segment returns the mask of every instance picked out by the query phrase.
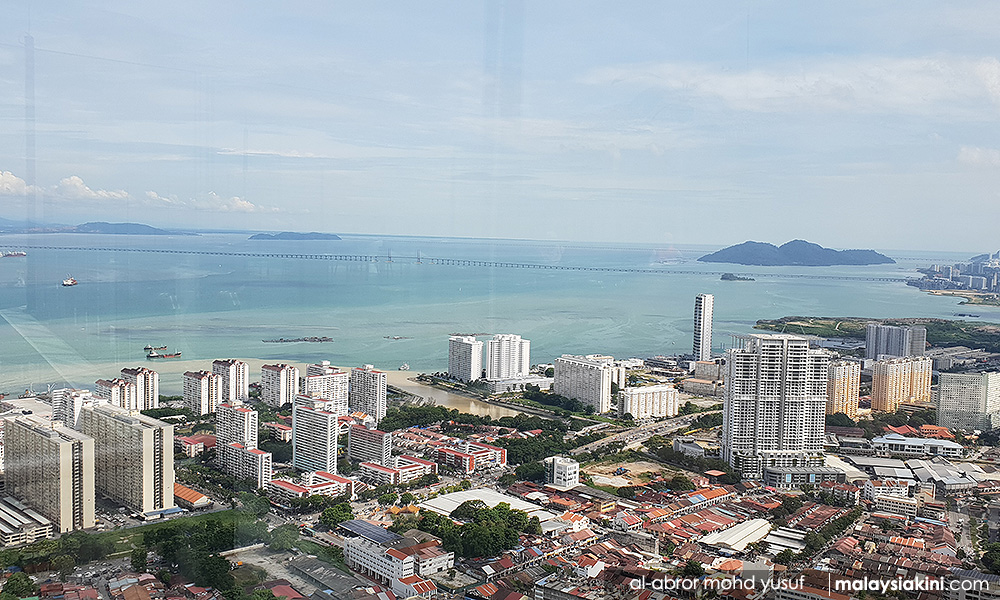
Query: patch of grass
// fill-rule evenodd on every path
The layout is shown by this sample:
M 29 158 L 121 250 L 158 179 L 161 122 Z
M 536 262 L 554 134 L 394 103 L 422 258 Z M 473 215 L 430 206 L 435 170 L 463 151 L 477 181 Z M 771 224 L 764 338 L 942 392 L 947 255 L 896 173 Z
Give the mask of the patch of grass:
M 310 555 L 314 555 L 320 560 L 332 565 L 349 574 L 350 570 L 343 561 L 343 556 L 342 552 L 336 552 L 331 548 L 309 540 L 301 539 L 295 543 L 296 548 L 302 552 Z
M 138 545 L 137 541 L 144 532 L 152 531 L 178 522 L 190 523 L 198 521 L 216 518 L 225 523 L 234 521 L 242 516 L 241 511 L 234 510 L 221 511 L 171 519 L 167 521 L 162 521 L 127 529 L 114 530 L 92 534 L 99 539 L 110 539 L 114 544 L 112 556 L 126 554 Z

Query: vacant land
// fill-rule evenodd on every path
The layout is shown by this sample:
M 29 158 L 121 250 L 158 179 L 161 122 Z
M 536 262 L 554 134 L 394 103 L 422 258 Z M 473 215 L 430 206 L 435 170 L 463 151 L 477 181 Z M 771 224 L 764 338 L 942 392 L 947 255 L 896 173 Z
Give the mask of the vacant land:
M 953 346 L 967 346 L 973 348 L 981 348 L 991 352 L 1000 352 L 1000 325 L 991 323 L 956 320 L 921 318 L 876 319 L 858 317 L 813 317 L 792 316 L 771 320 L 758 320 L 755 329 L 803 335 L 812 335 L 828 338 L 842 338 L 865 339 L 865 324 L 872 322 L 888 325 L 923 325 L 927 331 L 927 340 L 930 345 L 938 347 Z
M 594 481 L 600 485 L 611 485 L 617 487 L 636 485 L 646 483 L 658 475 L 672 473 L 674 471 L 656 463 L 648 461 L 635 461 L 626 463 L 596 464 L 586 466 L 581 469 L 593 478 L 600 478 Z M 622 466 L 629 472 L 615 476 L 615 471 Z

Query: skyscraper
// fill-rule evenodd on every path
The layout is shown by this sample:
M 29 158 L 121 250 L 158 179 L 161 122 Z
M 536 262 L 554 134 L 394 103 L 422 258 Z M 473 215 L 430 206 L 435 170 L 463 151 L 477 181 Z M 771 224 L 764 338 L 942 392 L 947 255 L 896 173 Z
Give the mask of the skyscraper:
M 259 417 L 257 411 L 241 404 L 221 403 L 216 410 L 217 459 L 223 471 L 239 480 L 252 480 L 257 488 L 266 488 L 272 479 L 273 469 L 273 459 L 272 455 L 257 448 Z
M 140 513 L 149 513 L 174 507 L 173 425 L 110 405 L 85 406 L 80 413 L 80 431 L 95 439 L 96 489 L 103 495 Z
M 296 367 L 285 364 L 276 364 L 274 365 L 262 365 L 261 370 L 261 399 L 264 403 L 274 407 L 280 407 L 285 404 L 291 403 L 299 392 L 299 371 Z
M 325 410 L 341 415 L 349 414 L 349 394 L 350 376 L 348 372 L 340 371 L 330 365 L 329 361 L 322 361 L 321 363 L 308 365 L 305 376 L 304 394 L 316 396 L 325 400 L 327 404 Z
M 922 326 L 899 326 L 883 325 L 876 323 L 867 323 L 866 328 L 866 359 L 877 359 L 883 356 L 895 357 L 920 356 L 925 355 L 926 339 L 926 328 Z
M 842 413 L 853 419 L 857 418 L 859 399 L 860 377 L 861 368 L 858 362 L 838 361 L 830 364 L 828 372 L 826 414 Z
M 805 338 L 784 334 L 753 334 L 742 338 L 742 346 L 727 351 L 727 372 L 723 416 L 722 439 L 723 458 L 746 478 L 761 478 L 765 467 L 815 467 L 824 465 L 823 449 L 825 422 L 826 388 L 830 358 L 825 352 L 811 349 Z
M 496 334 L 487 344 L 486 379 L 494 380 L 518 378 L 528 376 L 530 368 L 530 340 L 522 339 L 519 335 L 511 334 Z
M 217 407 L 222 401 L 222 376 L 205 371 L 189 372 L 183 374 L 183 395 L 184 405 L 196 415 L 207 415 L 215 412 Z
M 136 387 L 136 408 L 139 410 L 145 410 L 158 408 L 159 404 L 159 377 L 157 372 L 144 367 L 137 367 L 135 368 L 126 368 L 121 371 L 122 378 L 128 382 L 133 383 Z
M 76 428 L 79 415 L 81 409 L 85 404 L 94 404 L 94 398 L 88 390 L 79 390 L 66 388 L 52 391 L 52 419 L 61 422 L 67 427 Z
M 593 408 L 595 413 L 602 414 L 612 409 L 612 383 L 624 388 L 625 369 L 614 365 L 614 357 L 601 355 L 590 355 L 584 356 L 564 355 L 554 360 L 554 378 L 553 389 L 556 393 L 579 401 Z
M 137 387 L 135 384 L 120 378 L 116 378 L 111 380 L 96 380 L 94 395 L 110 404 L 124 408 L 128 410 L 138 410 Z
M 293 404 L 292 415 L 292 464 L 295 468 L 311 471 L 322 471 L 336 474 L 337 460 L 337 444 L 338 414 L 325 409 L 328 401 L 307 395 L 299 395 Z
M 3 421 L 5 450 L 5 492 L 21 500 L 52 521 L 59 532 L 93 528 L 95 524 L 95 441 L 92 437 L 66 427 L 54 427 L 51 421 L 32 415 Z
M 449 340 L 449 376 L 460 381 L 469 382 L 478 380 L 482 377 L 483 363 L 483 342 L 479 341 L 473 336 L 451 336 Z
M 364 365 L 363 367 L 353 368 L 350 374 L 349 397 L 349 408 L 351 412 L 363 412 L 374 418 L 376 423 L 386 416 L 387 404 L 387 373 L 373 369 L 373 365 Z
M 902 402 L 931 402 L 931 392 L 932 360 L 928 357 L 906 357 L 881 360 L 875 362 L 872 368 L 872 397 L 871 406 L 873 411 L 894 413 Z
M 950 428 L 961 429 L 968 431 L 977 430 L 986 431 L 1000 427 L 1000 372 L 982 372 L 965 374 L 941 373 L 939 377 L 939 389 L 937 395 L 937 405 L 938 425 Z
M 694 318 L 693 351 L 695 360 L 700 361 L 710 360 L 712 351 L 712 331 L 714 296 L 710 294 L 698 294 L 695 299 Z
M 249 397 L 248 366 L 245 362 L 233 359 L 213 361 L 213 372 L 221 377 L 222 401 L 232 403 L 246 401 Z

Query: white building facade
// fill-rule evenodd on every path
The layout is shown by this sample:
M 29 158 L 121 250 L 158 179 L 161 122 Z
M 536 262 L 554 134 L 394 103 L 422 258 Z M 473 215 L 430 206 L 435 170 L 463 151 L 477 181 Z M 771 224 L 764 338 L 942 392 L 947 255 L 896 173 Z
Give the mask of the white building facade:
M 941 373 L 939 377 L 939 388 L 937 392 L 937 405 L 938 425 L 954 429 L 987 431 L 1000 427 L 1000 372 L 983 372 L 966 374 Z
M 299 393 L 299 368 L 285 364 L 274 364 L 272 365 L 262 365 L 261 370 L 261 400 L 268 405 L 276 408 L 292 402 Z
M 584 356 L 564 355 L 554 360 L 554 376 L 553 389 L 555 393 L 578 400 L 592 407 L 597 414 L 608 412 L 611 408 L 612 392 L 612 383 L 622 386 L 625 378 L 625 369 L 614 365 L 614 357 L 599 355 L 590 355 Z
M 486 379 L 491 380 L 513 379 L 528 376 L 530 369 L 530 340 L 522 339 L 520 335 L 510 334 L 497 334 L 487 343 L 486 374 Z
M 328 360 L 320 363 L 309 365 L 306 370 L 303 393 L 324 399 L 327 403 L 326 410 L 342 415 L 349 415 L 349 397 L 350 375 L 331 366 Z
M 373 369 L 373 365 L 365 365 L 351 370 L 349 389 L 349 408 L 351 412 L 362 412 L 374 418 L 376 423 L 382 420 L 385 416 L 387 408 L 387 373 Z
M 337 442 L 338 414 L 325 409 L 327 405 L 325 400 L 306 395 L 299 395 L 293 404 L 292 441 L 293 456 L 292 464 L 295 468 L 311 471 L 322 471 L 337 474 Z
M 246 401 L 249 397 L 249 378 L 248 374 L 249 368 L 246 362 L 234 359 L 213 360 L 212 372 L 221 377 L 222 401 L 230 403 Z
M 463 382 L 472 382 L 482 378 L 483 364 L 483 342 L 479 341 L 473 336 L 451 336 L 449 340 L 449 376 Z
M 711 359 L 714 298 L 713 294 L 698 294 L 695 299 L 694 316 L 693 347 L 693 354 L 696 361 L 707 361 Z
M 625 387 L 618 394 L 618 411 L 620 415 L 631 414 L 633 418 L 638 419 L 660 418 L 676 416 L 679 412 L 679 392 L 670 384 L 634 387 Z
M 159 376 L 157 372 L 144 367 L 138 367 L 136 368 L 126 368 L 121 370 L 121 378 L 135 385 L 136 387 L 136 410 L 142 410 L 154 409 L 159 407 Z
M 222 379 L 220 375 L 205 371 L 189 372 L 184 372 L 182 392 L 184 405 L 196 415 L 205 415 L 214 413 L 217 407 L 222 401 Z

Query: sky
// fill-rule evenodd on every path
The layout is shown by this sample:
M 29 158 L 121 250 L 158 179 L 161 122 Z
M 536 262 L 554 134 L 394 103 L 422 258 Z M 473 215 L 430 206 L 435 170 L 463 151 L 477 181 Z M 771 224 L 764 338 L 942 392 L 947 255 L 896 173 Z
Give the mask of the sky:
M 433 2 L 189 2 L 10 0 L 0 29 L 0 218 L 46 222 L 129 221 L 169 227 L 485 237 L 669 244 L 734 244 L 748 239 L 780 243 L 797 237 L 837 248 L 995 250 L 1000 202 L 1000 4 L 992 2 L 531 2 L 520 0 Z M 34 44 L 34 176 L 29 165 L 26 67 L 28 34 Z

